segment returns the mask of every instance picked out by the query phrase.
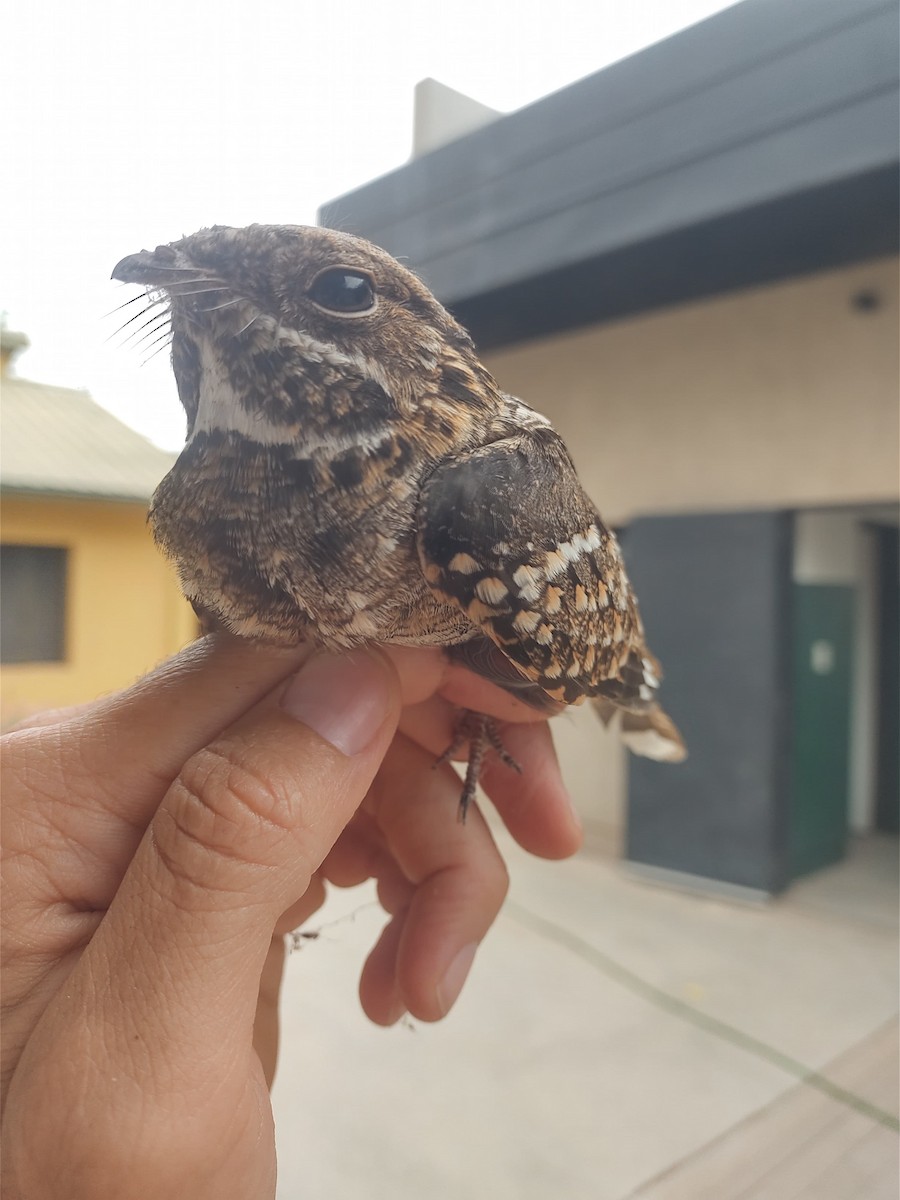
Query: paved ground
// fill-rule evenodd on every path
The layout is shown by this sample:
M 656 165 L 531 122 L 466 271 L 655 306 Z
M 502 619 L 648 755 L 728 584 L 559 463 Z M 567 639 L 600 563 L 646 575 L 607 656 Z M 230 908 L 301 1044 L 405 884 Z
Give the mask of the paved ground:
M 280 1155 L 280 1200 L 677 1200 L 891 1200 L 898 1195 L 897 988 L 897 839 L 861 843 L 848 862 L 804 881 L 778 902 L 756 908 L 674 892 L 632 879 L 619 863 L 586 855 L 559 865 L 532 860 L 510 845 L 511 899 L 483 947 L 457 1010 L 442 1024 L 377 1030 L 363 1018 L 354 994 L 359 967 L 383 920 L 367 889 L 335 894 L 319 924 L 341 918 L 289 960 L 284 1001 L 284 1046 L 275 1095 Z

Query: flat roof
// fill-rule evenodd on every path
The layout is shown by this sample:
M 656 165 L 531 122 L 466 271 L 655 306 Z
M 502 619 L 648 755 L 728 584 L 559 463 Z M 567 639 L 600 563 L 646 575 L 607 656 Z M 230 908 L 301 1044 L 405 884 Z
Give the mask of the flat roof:
M 498 120 L 321 207 L 320 223 L 367 237 L 403 259 L 486 347 L 894 252 L 898 249 L 900 101 L 898 6 L 894 0 L 745 0 L 711 18 Z

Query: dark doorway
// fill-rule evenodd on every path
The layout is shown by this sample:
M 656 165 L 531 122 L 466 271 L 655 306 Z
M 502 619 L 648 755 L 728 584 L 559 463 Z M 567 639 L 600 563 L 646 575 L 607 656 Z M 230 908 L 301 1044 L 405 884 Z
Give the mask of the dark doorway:
M 878 601 L 878 643 L 876 756 L 876 787 L 875 826 L 880 832 L 900 833 L 900 532 L 897 527 L 878 525 L 875 529 L 877 551 Z
M 792 879 L 840 860 L 846 851 L 850 745 L 855 589 L 847 585 L 795 585 L 793 589 L 791 791 L 788 844 L 790 873 Z

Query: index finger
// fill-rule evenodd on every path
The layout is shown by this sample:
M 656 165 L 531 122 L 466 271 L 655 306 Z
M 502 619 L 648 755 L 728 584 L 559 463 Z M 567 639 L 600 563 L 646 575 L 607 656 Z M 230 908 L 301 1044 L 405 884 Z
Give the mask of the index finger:
M 73 820 L 86 809 L 104 810 L 131 827 L 142 830 L 186 759 L 242 715 L 308 658 L 312 647 L 278 648 L 216 634 L 199 639 L 128 688 L 98 702 L 59 714 L 59 722 L 35 722 L 8 735 L 7 750 L 11 760 L 39 749 L 44 789 L 65 796 L 65 809 Z
M 546 717 L 529 709 L 528 723 L 499 719 L 499 732 L 504 748 L 521 768 L 521 773 L 514 772 L 490 750 L 485 758 L 480 784 L 516 841 L 530 853 L 553 860 L 568 857 L 579 849 L 582 839 L 581 823 L 564 783 Z M 442 695 L 406 708 L 401 718 L 400 730 L 438 759 L 452 741 L 459 710 Z M 463 694 L 471 701 L 488 700 L 480 711 L 491 712 L 490 697 L 481 696 L 481 689 L 493 689 L 493 685 L 474 680 L 475 688 Z M 461 761 L 468 757 L 464 749 L 457 757 Z M 510 696 L 511 704 L 525 707 Z
M 432 771 L 433 759 L 428 751 L 402 736 L 396 738 L 364 804 L 377 831 L 373 843 L 382 850 L 367 866 L 379 879 L 379 896 L 393 916 L 366 963 L 360 983 L 360 994 L 364 1009 L 376 1023 L 391 1024 L 405 1010 L 422 1020 L 433 1021 L 445 1016 L 457 996 L 477 948 L 493 922 L 505 897 L 508 881 L 505 866 L 482 815 L 473 807 L 465 827 L 457 820 L 458 789 L 454 773 L 448 767 Z

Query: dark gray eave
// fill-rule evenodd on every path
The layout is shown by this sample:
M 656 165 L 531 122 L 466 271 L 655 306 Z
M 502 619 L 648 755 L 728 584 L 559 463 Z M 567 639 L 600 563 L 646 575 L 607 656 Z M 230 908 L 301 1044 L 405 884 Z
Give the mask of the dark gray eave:
M 320 223 L 366 236 L 405 260 L 486 347 L 894 252 L 898 246 L 899 96 L 897 0 L 745 0 L 731 9 L 472 133 L 322 207 Z

